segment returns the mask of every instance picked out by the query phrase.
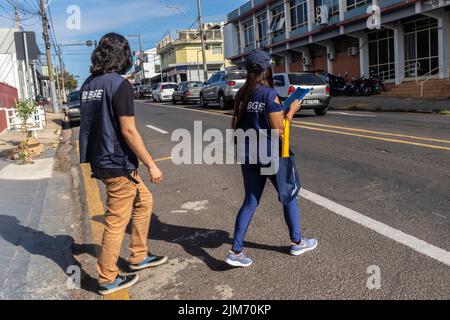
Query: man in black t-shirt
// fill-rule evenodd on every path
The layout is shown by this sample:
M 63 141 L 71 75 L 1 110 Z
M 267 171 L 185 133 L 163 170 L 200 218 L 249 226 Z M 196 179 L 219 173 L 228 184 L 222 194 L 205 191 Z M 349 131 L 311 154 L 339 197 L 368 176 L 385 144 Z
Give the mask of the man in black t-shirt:
M 99 293 L 105 295 L 131 286 L 137 282 L 138 275 L 120 276 L 117 262 L 126 228 L 131 219 L 131 235 L 129 269 L 136 271 L 160 265 L 168 261 L 167 257 L 155 256 L 148 253 L 148 235 L 153 203 L 152 195 L 138 174 L 139 158 L 147 168 L 151 181 L 156 184 L 162 183 L 163 175 L 150 155 L 136 126 L 134 110 L 133 89 L 130 83 L 123 76 L 132 66 L 131 52 L 128 42 L 124 37 L 117 34 L 107 34 L 101 40 L 92 57 L 91 77 L 82 85 L 81 93 L 80 163 L 90 163 L 94 178 L 100 179 L 105 185 L 107 194 L 107 211 L 105 217 L 105 228 L 97 268 L 99 275 Z

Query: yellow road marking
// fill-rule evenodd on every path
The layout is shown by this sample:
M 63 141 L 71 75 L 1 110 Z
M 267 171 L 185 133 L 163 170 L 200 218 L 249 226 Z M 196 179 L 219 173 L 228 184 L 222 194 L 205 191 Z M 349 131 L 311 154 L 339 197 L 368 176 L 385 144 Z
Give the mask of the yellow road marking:
M 172 160 L 172 157 L 164 157 L 166 158 L 162 158 L 154 160 L 156 162 L 160 162 L 165 161 Z
M 104 229 L 104 224 L 101 222 L 104 217 L 104 212 L 105 212 L 103 204 L 101 200 L 100 191 L 96 180 L 91 177 L 92 172 L 89 164 L 81 164 L 81 168 L 83 179 L 84 187 L 86 194 L 87 208 L 90 221 L 93 244 L 101 245 Z M 129 294 L 127 289 L 109 295 L 103 296 L 103 300 L 129 300 Z M 79 142 L 76 140 L 77 151 L 79 156 Z
M 332 133 L 350 136 L 360 137 L 369 139 L 385 141 L 398 143 L 403 144 L 418 146 L 428 148 L 434 149 L 445 150 L 450 151 L 450 147 L 446 147 L 426 144 L 413 142 L 402 140 L 386 138 L 371 136 L 359 134 L 348 132 L 339 131 L 326 129 L 316 128 L 300 125 L 293 124 L 292 126 L 299 128 L 316 131 L 319 131 Z
M 379 131 L 375 131 L 362 129 L 345 127 L 321 124 L 314 123 L 308 122 L 292 121 L 292 123 L 293 123 L 301 125 L 309 125 L 327 128 L 347 130 L 350 131 L 368 133 L 388 136 L 408 138 L 416 140 L 419 140 L 428 141 L 446 143 L 450 144 L 450 140 L 437 139 L 410 135 L 392 133 Z
M 340 131 L 326 129 L 312 128 L 304 125 L 308 125 L 340 129 L 357 132 L 361 132 L 382 135 L 408 138 L 417 140 L 438 142 L 445 143 L 450 143 L 450 140 L 435 139 L 423 137 L 414 136 L 410 135 L 398 134 L 354 128 L 343 127 L 327 125 L 305 122 L 293 121 L 292 126 L 294 127 L 311 130 L 318 131 L 333 133 L 342 135 L 359 137 L 376 140 L 411 145 L 428 148 L 441 150 L 445 150 L 449 151 L 450 149 L 449 147 L 440 146 L 421 143 L 412 142 L 403 140 L 387 138 L 372 136 Z M 212 111 L 200 110 L 189 108 L 175 107 L 171 107 L 159 105 L 155 105 L 164 108 L 174 108 L 182 110 L 186 110 L 203 113 L 230 117 L 230 115 L 225 114 Z

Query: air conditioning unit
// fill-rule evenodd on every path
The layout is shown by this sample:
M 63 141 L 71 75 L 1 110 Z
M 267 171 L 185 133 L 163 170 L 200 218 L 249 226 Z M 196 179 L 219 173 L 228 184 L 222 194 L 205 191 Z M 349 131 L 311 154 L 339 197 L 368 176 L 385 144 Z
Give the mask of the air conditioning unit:
M 302 60 L 304 66 L 308 66 L 312 64 L 312 62 L 310 56 L 304 56 Z
M 329 21 L 329 7 L 326 5 L 323 5 L 316 7 L 316 15 L 317 23 L 319 26 L 323 26 L 328 25 Z
M 347 51 L 347 53 L 349 56 L 353 56 L 357 55 L 358 51 L 358 48 L 356 47 L 349 47 Z
M 334 52 L 328 52 L 327 55 L 328 60 L 335 60 L 335 56 Z

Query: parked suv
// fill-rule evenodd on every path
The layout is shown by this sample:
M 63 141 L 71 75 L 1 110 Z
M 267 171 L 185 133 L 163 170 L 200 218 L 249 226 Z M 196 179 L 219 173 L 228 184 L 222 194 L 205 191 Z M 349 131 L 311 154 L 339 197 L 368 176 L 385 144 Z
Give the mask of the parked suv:
M 202 107 L 207 107 L 208 103 L 213 102 L 219 103 L 221 109 L 225 109 L 233 104 L 236 94 L 241 87 L 245 84 L 246 78 L 246 71 L 240 70 L 231 70 L 227 71 L 221 71 L 212 76 L 205 84 L 200 94 L 200 99 Z
M 200 101 L 200 92 L 202 88 L 203 84 L 202 82 L 194 81 L 186 81 L 188 82 L 184 82 L 180 83 L 178 87 L 173 94 L 173 103 L 175 104 L 178 102 L 185 104 L 189 102 L 196 102 Z
M 330 94 L 330 86 L 314 73 L 302 72 L 300 73 L 286 73 L 274 74 L 274 86 L 280 96 L 281 100 L 285 100 L 289 96 L 299 87 L 306 89 L 310 89 L 312 91 L 303 99 L 302 110 L 314 109 L 317 116 L 323 116 L 327 113 L 331 97 Z
M 152 92 L 152 97 L 154 102 L 157 102 L 172 101 L 174 91 L 179 86 L 175 83 L 171 82 L 165 82 L 163 83 L 158 83 Z

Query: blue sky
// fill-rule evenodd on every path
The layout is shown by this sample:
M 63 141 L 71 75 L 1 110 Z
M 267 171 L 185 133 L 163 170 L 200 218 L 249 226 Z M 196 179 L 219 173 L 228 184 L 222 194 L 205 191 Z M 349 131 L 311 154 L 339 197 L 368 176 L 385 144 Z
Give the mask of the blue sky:
M 124 35 L 141 33 L 144 50 L 155 46 L 165 32 L 189 27 L 192 23 L 176 9 L 167 8 L 168 4 L 179 6 L 185 10 L 187 14 L 195 20 L 197 15 L 197 0 L 89 0 L 47 0 L 50 4 L 51 13 L 54 24 L 54 30 L 58 42 L 63 44 L 91 40 L 98 40 L 103 34 L 113 31 Z M 90 63 L 89 59 L 92 48 L 80 46 L 63 48 L 65 64 L 68 71 L 79 76 L 82 82 L 88 75 Z M 202 0 L 202 9 L 205 22 L 214 22 L 224 20 L 227 13 L 233 10 L 248 0 Z M 77 5 L 81 11 L 81 28 L 77 30 L 69 30 L 66 26 L 66 22 L 69 17 L 67 10 L 70 5 Z M 38 44 L 42 44 L 39 18 L 29 15 L 24 17 L 24 29 L 36 31 Z M 4 8 L 11 9 L 11 6 L 2 1 L 4 9 L 0 6 L 0 28 L 10 27 L 14 25 Z M 24 3 L 24 7 L 30 9 L 36 6 L 37 0 L 21 0 L 20 3 Z M 138 39 L 129 39 L 134 51 L 138 49 Z

